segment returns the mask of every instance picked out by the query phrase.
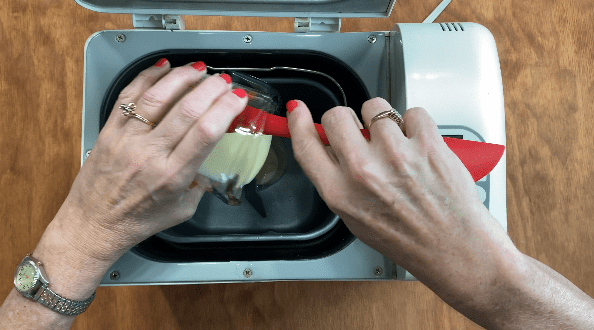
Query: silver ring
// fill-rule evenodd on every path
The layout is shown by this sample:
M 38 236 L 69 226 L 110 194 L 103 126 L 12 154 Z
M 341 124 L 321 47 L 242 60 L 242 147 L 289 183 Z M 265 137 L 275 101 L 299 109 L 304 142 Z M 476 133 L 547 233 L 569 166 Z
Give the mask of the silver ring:
M 146 124 L 152 127 L 156 127 L 157 124 L 149 120 L 134 112 L 134 110 L 136 107 L 134 103 L 129 103 L 128 105 L 122 104 L 121 104 L 119 108 L 124 112 L 121 114 L 127 117 L 131 117 L 129 116 L 136 118 L 140 120 Z
M 389 118 L 396 122 L 401 129 L 404 122 L 401 116 L 396 110 L 392 108 L 391 110 L 385 111 L 378 114 L 372 118 L 369 125 L 368 124 L 368 129 L 370 129 L 374 122 L 380 119 L 385 118 Z

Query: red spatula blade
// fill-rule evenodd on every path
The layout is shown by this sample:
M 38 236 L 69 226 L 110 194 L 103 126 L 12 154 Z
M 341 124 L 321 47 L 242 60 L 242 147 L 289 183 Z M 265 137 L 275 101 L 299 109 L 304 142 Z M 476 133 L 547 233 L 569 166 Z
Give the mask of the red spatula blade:
M 443 137 L 444 141 L 448 146 L 458 157 L 468 170 L 475 182 L 476 182 L 491 172 L 500 160 L 506 147 L 501 145 L 451 138 Z M 239 116 L 235 118 L 228 130 L 229 133 L 235 132 L 236 127 L 246 127 L 253 126 L 255 121 L 260 125 L 264 125 L 263 134 L 290 138 L 290 134 L 287 118 L 269 114 L 255 108 L 248 106 Z M 330 145 L 322 124 L 314 124 L 321 141 L 325 145 Z M 368 141 L 370 138 L 369 131 L 361 128 L 361 132 Z M 265 121 L 262 120 L 262 114 L 265 114 Z

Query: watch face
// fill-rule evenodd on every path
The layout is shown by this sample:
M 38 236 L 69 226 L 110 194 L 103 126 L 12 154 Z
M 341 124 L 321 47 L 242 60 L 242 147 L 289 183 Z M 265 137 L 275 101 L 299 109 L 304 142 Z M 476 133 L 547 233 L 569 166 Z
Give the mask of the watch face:
M 15 284 L 18 290 L 25 292 L 32 289 L 37 281 L 38 277 L 34 266 L 30 264 L 25 264 L 20 267 L 17 273 Z

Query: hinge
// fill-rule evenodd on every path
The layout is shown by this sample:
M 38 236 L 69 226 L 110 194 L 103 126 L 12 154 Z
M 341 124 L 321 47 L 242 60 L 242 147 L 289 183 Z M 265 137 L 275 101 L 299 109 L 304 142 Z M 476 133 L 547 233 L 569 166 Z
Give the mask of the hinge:
M 309 17 L 308 17 L 306 18 L 295 18 L 295 24 L 294 22 L 295 32 L 307 33 L 310 32 L 340 32 L 341 22 L 340 18 Z
M 140 29 L 149 29 L 172 30 L 184 30 L 185 24 L 183 17 L 180 15 L 173 15 L 151 14 L 133 14 L 133 24 L 135 28 Z

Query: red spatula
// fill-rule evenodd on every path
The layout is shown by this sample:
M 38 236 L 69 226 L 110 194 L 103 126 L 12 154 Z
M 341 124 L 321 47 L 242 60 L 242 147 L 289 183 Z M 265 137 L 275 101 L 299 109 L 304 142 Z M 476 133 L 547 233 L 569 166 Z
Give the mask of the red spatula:
M 476 182 L 491 172 L 501 158 L 506 147 L 501 145 L 443 137 L 444 141 L 448 146 L 458 157 L 470 173 L 474 180 Z M 290 138 L 287 118 L 269 114 L 261 110 L 247 106 L 241 114 L 235 118 L 228 130 L 229 133 L 233 133 L 237 127 L 264 127 L 263 134 L 273 136 Z M 315 127 L 323 144 L 330 145 L 322 124 L 315 124 Z M 368 141 L 370 138 L 370 132 L 366 129 L 361 129 L 361 132 Z

